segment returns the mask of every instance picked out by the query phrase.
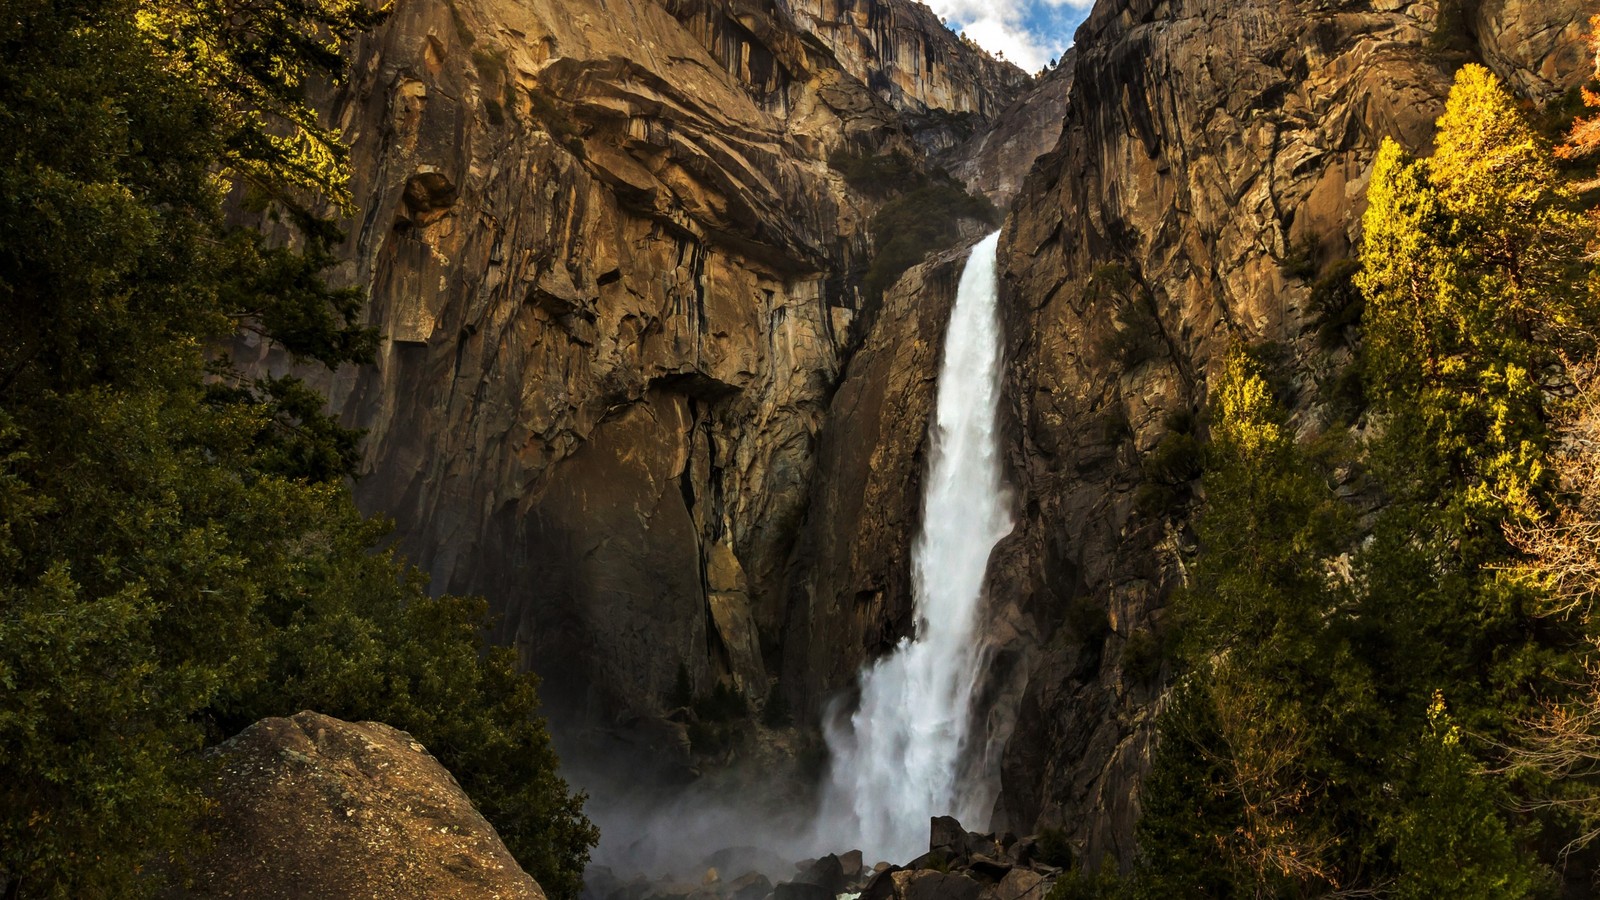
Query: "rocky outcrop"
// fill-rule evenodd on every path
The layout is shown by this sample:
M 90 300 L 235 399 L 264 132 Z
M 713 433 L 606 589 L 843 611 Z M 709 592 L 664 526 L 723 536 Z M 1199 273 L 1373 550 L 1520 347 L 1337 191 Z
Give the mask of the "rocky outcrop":
M 944 151 L 985 131 L 1032 81 L 1020 68 L 993 59 L 974 45 L 966 44 L 918 0 L 798 0 L 790 5 L 800 26 L 824 43 L 844 68 L 896 108 L 907 114 L 905 122 L 924 151 Z
M 1012 363 L 1007 393 L 1016 430 L 1012 463 L 1028 508 L 990 573 L 997 595 L 1011 598 L 1044 643 L 1027 675 L 1015 736 L 1005 752 L 1002 812 L 1020 829 L 1041 821 L 1063 823 L 1086 858 L 1130 857 L 1139 779 L 1148 762 L 1151 726 L 1161 693 L 1150 650 L 1190 545 L 1182 510 L 1138 502 L 1141 460 L 1205 402 L 1207 377 L 1232 341 L 1277 341 L 1293 363 L 1297 422 L 1317 426 L 1316 382 L 1336 363 L 1311 347 L 1310 283 L 1315 272 L 1352 253 L 1373 155 L 1384 136 L 1425 151 L 1459 55 L 1436 49 L 1437 5 L 1427 2 L 1260 0 L 1116 0 L 1100 3 L 1078 35 L 1073 89 L 1060 143 L 1030 174 L 1002 238 L 1002 297 Z M 1521 89 L 1547 95 L 1581 80 L 1586 69 L 1565 41 L 1583 22 L 1582 3 L 1481 3 L 1474 17 L 1476 52 Z
M 401 0 L 381 29 L 358 43 L 350 82 L 323 104 L 351 144 L 357 216 L 337 279 L 369 289 L 369 318 L 383 337 L 378 363 L 322 380 L 343 420 L 368 432 L 358 502 L 396 520 L 401 551 L 432 574 L 434 589 L 485 594 L 500 617 L 493 636 L 542 673 L 554 720 L 600 722 L 656 711 L 683 666 L 698 691 L 726 680 L 757 702 L 766 696 L 784 630 L 786 569 L 811 488 L 818 434 L 841 369 L 860 336 L 861 301 L 852 275 L 871 258 L 865 224 L 879 200 L 858 196 L 828 164 L 835 151 L 918 153 L 956 118 L 977 129 L 1027 85 L 1028 76 L 967 46 L 908 0 L 830 0 L 779 6 L 734 0 L 448 0 Z M 243 337 L 237 355 L 254 370 L 285 371 L 291 362 Z
M 1465 6 L 1468 16 L 1465 25 L 1480 56 L 1524 96 L 1542 101 L 1571 88 L 1576 80 L 1575 73 L 1587 73 L 1593 70 L 1594 57 L 1588 42 L 1588 17 L 1600 13 L 1593 3 L 1565 3 L 1548 0 L 1479 0 Z
M 1055 147 L 1060 138 L 1068 98 L 1073 83 L 1074 51 L 1069 49 L 1058 66 L 1048 71 L 999 115 L 993 127 L 986 129 L 939 156 L 951 173 L 971 190 L 984 195 L 1000 210 L 1008 209 L 1036 160 Z
M 208 794 L 216 806 L 207 826 L 209 846 L 190 862 L 186 875 L 192 882 L 172 896 L 192 897 L 267 898 L 301 897 L 544 900 L 542 888 L 522 870 L 449 773 L 408 734 L 379 723 L 351 723 L 303 711 L 292 717 L 263 719 L 210 752 L 219 766 Z

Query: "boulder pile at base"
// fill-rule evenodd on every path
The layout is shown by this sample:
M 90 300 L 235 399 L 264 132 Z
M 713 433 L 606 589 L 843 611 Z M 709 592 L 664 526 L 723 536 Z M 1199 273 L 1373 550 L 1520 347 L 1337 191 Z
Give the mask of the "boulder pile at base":
M 587 873 L 584 900 L 1043 900 L 1063 868 L 1043 861 L 1039 838 L 1003 834 L 967 832 L 953 817 L 938 817 L 931 819 L 929 851 L 902 866 L 883 862 L 868 866 L 859 850 L 797 862 L 792 877 L 776 880 L 760 872 L 745 872 L 733 877 L 716 864 L 741 855 L 722 850 L 706 857 L 704 875 L 697 881 L 637 876 L 625 881 L 603 866 L 591 866 Z

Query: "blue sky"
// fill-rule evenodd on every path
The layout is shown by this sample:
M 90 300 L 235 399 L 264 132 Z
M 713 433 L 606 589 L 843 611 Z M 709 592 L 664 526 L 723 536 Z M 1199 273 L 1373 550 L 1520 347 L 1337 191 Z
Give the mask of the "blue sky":
M 1094 0 L 923 0 L 956 31 L 963 31 L 990 52 L 1003 52 L 1005 57 L 1031 72 L 1037 71 L 1051 58 L 1058 57 L 1070 45 L 1077 26 L 1087 15 Z

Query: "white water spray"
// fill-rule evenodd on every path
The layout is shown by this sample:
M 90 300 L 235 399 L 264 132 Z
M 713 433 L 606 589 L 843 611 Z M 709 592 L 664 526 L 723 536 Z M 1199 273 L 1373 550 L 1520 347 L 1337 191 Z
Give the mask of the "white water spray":
M 980 663 L 977 635 L 982 587 L 991 550 L 1013 527 L 1000 461 L 996 416 L 1001 382 L 1000 335 L 995 267 L 998 233 L 976 244 L 963 271 L 948 327 L 937 387 L 937 410 L 930 431 L 932 454 L 924 505 L 924 523 L 913 550 L 913 584 L 916 613 L 915 633 L 862 673 L 860 707 L 847 723 L 829 723 L 826 736 L 832 759 L 832 777 L 824 798 L 820 827 L 839 839 L 854 830 L 868 858 L 905 862 L 926 849 L 929 816 L 954 814 L 967 828 L 986 826 L 992 794 L 982 785 L 963 784 L 959 778 L 973 716 L 970 707 Z

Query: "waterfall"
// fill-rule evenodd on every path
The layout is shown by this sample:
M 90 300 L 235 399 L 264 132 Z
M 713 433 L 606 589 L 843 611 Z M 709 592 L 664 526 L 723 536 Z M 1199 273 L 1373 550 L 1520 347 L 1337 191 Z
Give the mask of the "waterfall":
M 1002 470 L 996 417 L 1001 382 L 1000 335 L 995 267 L 998 233 L 975 245 L 963 271 L 948 327 L 938 380 L 936 413 L 930 425 L 931 460 L 923 506 L 923 525 L 913 548 L 914 634 L 860 674 L 860 706 L 847 722 L 836 716 L 825 732 L 833 764 L 818 825 L 838 840 L 854 830 L 868 858 L 904 862 L 926 850 L 929 816 L 954 815 L 970 828 L 986 826 L 993 793 L 983 785 L 963 784 L 960 776 L 973 716 L 970 706 L 981 662 L 977 638 L 982 587 L 991 550 L 1013 527 Z

